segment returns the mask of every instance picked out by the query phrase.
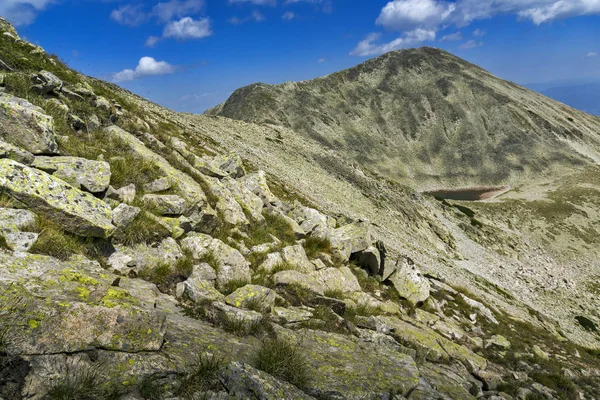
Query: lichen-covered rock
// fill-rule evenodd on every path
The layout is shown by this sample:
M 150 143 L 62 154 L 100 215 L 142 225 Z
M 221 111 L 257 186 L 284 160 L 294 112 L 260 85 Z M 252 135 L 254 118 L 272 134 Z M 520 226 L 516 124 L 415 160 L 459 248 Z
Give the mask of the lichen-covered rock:
M 294 245 L 292 246 L 287 246 L 281 250 L 281 256 L 283 261 L 293 266 L 298 271 L 304 273 L 310 273 L 315 271 L 315 267 L 310 261 L 307 257 L 306 253 L 302 245 Z
M 30 250 L 36 242 L 38 238 L 38 234 L 30 232 L 0 232 L 0 236 L 4 236 L 4 238 L 9 249 L 15 252 L 26 252 Z
M 200 210 L 195 209 L 190 212 L 187 217 L 190 223 L 192 230 L 200 233 L 209 234 L 213 232 L 219 227 L 221 223 L 219 219 L 217 211 L 213 209 L 207 205 L 204 209 Z
M 113 223 L 116 227 L 120 228 L 128 226 L 139 214 L 141 212 L 141 208 L 130 206 L 124 203 L 117 206 L 113 211 Z
M 123 203 L 130 204 L 135 200 L 136 192 L 136 188 L 134 184 L 130 184 L 119 189 L 115 189 L 109 186 L 109 187 L 106 193 L 106 198 L 116 200 Z
M 69 114 L 68 117 L 68 121 L 72 128 L 77 131 L 81 131 L 82 130 L 87 131 L 87 126 L 84 120 L 74 114 Z
M 312 276 L 308 274 L 304 274 L 298 271 L 292 270 L 287 270 L 276 273 L 272 278 L 275 285 L 286 286 L 293 285 L 297 285 L 306 289 L 316 294 L 323 295 L 325 290 L 321 282 Z
M 258 306 L 262 312 L 268 312 L 273 307 L 277 305 L 281 305 L 285 303 L 285 300 L 274 291 L 268 288 L 256 285 L 246 285 L 232 293 L 225 298 L 226 303 L 232 306 L 240 308 L 247 308 L 251 305 L 254 307 Z
M 369 222 L 364 221 L 348 224 L 336 229 L 331 230 L 327 236 L 331 242 L 334 253 L 342 260 L 347 260 L 350 258 L 351 254 L 363 251 L 371 246 L 372 240 L 370 232 L 370 226 Z
M 262 321 L 263 317 L 261 313 L 255 311 L 249 310 L 245 310 L 241 309 L 219 302 L 215 302 L 211 304 L 213 308 L 218 315 L 220 320 L 227 319 L 240 322 L 251 323 L 258 323 Z
M 37 156 L 32 164 L 33 167 L 44 171 L 68 183 L 77 188 L 93 193 L 100 193 L 106 191 L 109 185 L 111 175 L 110 166 L 107 162 L 90 160 L 84 158 L 65 156 L 57 157 Z
M 34 158 L 33 154 L 29 152 L 11 144 L 0 140 L 0 159 L 5 158 L 11 159 L 25 165 L 29 165 L 33 162 Z
M 112 107 L 110 103 L 107 99 L 102 96 L 96 96 L 93 101 L 93 105 L 96 107 L 105 111 L 109 111 L 113 108 Z
M 237 226 L 248 225 L 249 222 L 244 212 L 242 207 L 228 188 L 216 178 L 206 177 L 205 180 L 210 191 L 217 199 L 215 206 L 216 209 L 224 223 L 231 226 Z
M 240 205 L 248 214 L 253 223 L 263 223 L 265 220 L 262 214 L 263 206 L 262 200 L 241 183 L 229 177 L 222 179 L 222 183 L 233 196 Z
M 152 269 L 162 264 L 169 265 L 173 265 L 179 259 L 183 257 L 183 252 L 175 239 L 171 238 L 167 238 L 152 247 L 145 244 L 140 244 L 133 247 L 121 246 L 117 246 L 117 251 L 111 257 L 115 256 L 120 253 L 125 254 L 131 257 L 133 261 L 128 263 L 141 270 L 148 269 Z
M 291 216 L 300 226 L 304 232 L 309 233 L 318 227 L 325 230 L 328 226 L 327 221 L 327 216 L 314 209 L 297 204 L 295 208 L 291 211 Z
M 58 92 L 63 87 L 63 83 L 60 79 L 50 72 L 43 70 L 38 73 L 32 76 L 32 89 L 39 94 L 44 95 L 48 94 L 52 92 Z
M 221 155 L 214 157 L 213 162 L 214 165 L 218 166 L 219 169 L 225 172 L 232 178 L 240 178 L 245 175 L 245 171 L 243 166 L 243 162 L 240 156 L 234 153 L 226 155 Z
M 0 208 L 0 231 L 19 231 L 34 225 L 36 220 L 36 216 L 33 212 L 26 210 L 20 209 L 4 208 Z
M 0 159 L 0 189 L 6 192 L 12 197 L 27 205 L 31 210 L 48 218 L 57 223 L 66 230 L 79 235 L 106 238 L 112 235 L 115 228 L 112 224 L 112 211 L 107 204 L 87 193 L 82 192 L 61 180 L 38 170 L 23 165 L 9 159 Z
M 426 301 L 430 294 L 429 289 L 429 283 L 427 279 L 423 277 L 417 267 L 406 259 L 401 259 L 396 263 L 394 272 L 386 279 L 392 283 L 398 294 L 412 304 L 416 304 Z
M 258 269 L 265 272 L 269 273 L 279 264 L 283 263 L 283 258 L 281 254 L 282 253 L 268 253 L 265 259 L 260 265 Z
M 259 197 L 263 202 L 264 206 L 268 207 L 275 204 L 278 200 L 276 196 L 272 193 L 268 185 L 265 171 L 259 170 L 258 172 L 244 176 L 240 181 L 253 193 Z
M 494 346 L 503 349 L 508 349 L 511 347 L 511 343 L 504 336 L 500 335 L 493 335 L 493 336 L 486 340 L 485 340 L 484 344 L 484 348 L 489 348 L 487 347 Z
M 198 233 L 190 233 L 181 243 L 183 249 L 190 252 L 194 258 L 200 260 L 204 258 L 207 254 L 212 253 L 216 263 L 217 277 L 217 287 L 223 287 L 232 281 L 243 281 L 250 282 L 251 278 L 250 271 L 250 264 L 239 251 L 227 245 L 220 240 L 204 234 Z
M 317 397 L 339 398 L 356 400 L 360 399 L 385 398 L 392 392 L 407 395 L 418 383 L 419 373 L 415 361 L 408 355 L 380 347 L 375 344 L 366 342 L 339 334 L 304 329 L 294 333 L 290 331 L 282 331 L 281 335 L 294 341 L 301 347 L 301 351 L 305 354 L 311 373 L 312 380 L 307 385 L 306 392 L 310 393 Z
M 184 214 L 187 210 L 187 204 L 185 200 L 181 197 L 177 195 L 164 195 L 148 194 L 143 196 L 142 201 L 154 209 L 158 213 L 162 215 L 180 215 Z
M 132 153 L 154 164 L 170 182 L 178 187 L 179 193 L 186 201 L 189 207 L 197 205 L 202 208 L 206 203 L 206 197 L 200 185 L 191 177 L 172 166 L 169 162 L 162 157 L 148 149 L 140 140 L 128 132 L 116 126 L 106 127 L 105 132 L 114 137 L 118 138 L 130 149 Z
M 282 324 L 286 324 L 297 323 L 301 322 L 308 321 L 313 317 L 313 312 L 314 310 L 307 307 L 273 307 L 271 311 L 271 318 L 276 322 Z
M 57 144 L 54 135 L 54 125 L 53 118 L 45 114 L 43 109 L 34 105 L 23 99 L 0 92 L 0 139 L 25 150 L 35 155 L 39 155 L 43 154 L 54 155 L 59 153 Z
M 172 185 L 168 178 L 164 177 L 157 179 L 145 184 L 143 188 L 145 193 L 154 193 L 166 191 L 172 187 Z
M 339 268 L 327 268 L 312 272 L 311 275 L 315 277 L 322 285 L 325 289 L 325 291 L 340 292 L 340 291 L 344 293 L 361 291 L 361 288 L 357 278 L 348 267 L 341 267 Z
M 185 296 L 194 302 L 201 303 L 208 301 L 212 302 L 216 301 L 221 302 L 225 302 L 225 296 L 218 291 L 214 286 L 214 283 L 203 279 L 197 275 L 193 274 L 187 280 L 178 284 L 177 292 L 179 292 L 181 296 Z
M 288 383 L 281 381 L 266 373 L 256 369 L 247 364 L 238 362 L 232 362 L 225 367 L 220 374 L 221 381 L 226 388 L 230 397 L 234 399 L 281 400 L 309 400 L 314 398 L 305 394 L 296 387 Z

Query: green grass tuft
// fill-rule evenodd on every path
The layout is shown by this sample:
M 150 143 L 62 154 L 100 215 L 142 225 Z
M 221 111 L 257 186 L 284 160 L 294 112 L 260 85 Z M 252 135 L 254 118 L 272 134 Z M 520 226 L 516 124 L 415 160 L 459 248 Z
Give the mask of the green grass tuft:
M 104 365 L 94 366 L 95 367 L 80 366 L 69 368 L 66 374 L 52 384 L 47 390 L 47 399 L 52 400 L 116 400 L 122 397 L 123 393 L 121 389 L 113 383 L 104 381 L 102 377 Z
M 332 252 L 332 245 L 328 238 L 322 238 L 310 236 L 305 239 L 303 246 L 307 255 L 309 259 L 315 258 L 321 252 L 329 254 Z
M 284 339 L 277 338 L 266 340 L 256 356 L 255 367 L 280 379 L 291 383 L 299 388 L 305 388 L 311 379 L 311 372 L 305 357 L 305 354 L 299 346 Z
M 224 360 L 212 354 L 200 354 L 196 363 L 187 367 L 187 371 L 184 372 L 179 379 L 178 386 L 176 392 L 178 396 L 186 400 L 194 400 L 195 393 L 202 392 L 211 390 L 218 391 L 222 390 L 222 385 L 219 380 L 219 372 L 224 366 Z

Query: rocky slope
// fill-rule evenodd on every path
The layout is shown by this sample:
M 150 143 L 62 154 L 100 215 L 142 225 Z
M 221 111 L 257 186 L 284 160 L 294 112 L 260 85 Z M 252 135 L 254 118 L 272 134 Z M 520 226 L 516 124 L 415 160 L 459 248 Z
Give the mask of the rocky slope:
M 573 319 L 574 303 L 540 314 L 547 297 L 531 297 L 527 291 L 513 293 L 492 282 L 501 268 L 531 268 L 541 262 L 539 248 L 525 240 L 515 239 L 508 233 L 531 234 L 526 228 L 498 226 L 496 220 L 480 222 L 458 203 L 439 203 L 348 163 L 344 155 L 288 129 L 171 112 L 109 84 L 78 74 L 19 37 L 11 26 L 0 19 L 0 256 L 0 399 L 7 399 L 385 399 L 472 399 L 597 398 L 600 375 L 593 299 Z M 556 190 L 584 197 L 590 214 L 596 210 L 592 196 L 598 184 L 592 169 L 577 193 L 568 179 Z M 502 205 L 476 212 L 477 216 L 503 213 Z M 573 223 L 571 214 L 555 217 L 567 228 Z M 549 220 L 546 226 L 529 227 L 531 231 L 557 229 Z M 567 239 L 595 232 L 566 231 Z M 535 274 L 525 288 L 536 288 Z M 571 295 L 567 288 L 558 302 Z M 567 321 L 555 319 L 571 312 Z
M 333 149 L 372 172 L 419 189 L 464 185 L 509 184 L 571 170 L 600 160 L 600 119 L 575 110 L 510 82 L 499 79 L 482 69 L 442 50 L 425 47 L 388 53 L 347 70 L 309 81 L 276 85 L 255 84 L 236 90 L 226 102 L 207 113 L 256 123 L 269 123 L 288 127 Z

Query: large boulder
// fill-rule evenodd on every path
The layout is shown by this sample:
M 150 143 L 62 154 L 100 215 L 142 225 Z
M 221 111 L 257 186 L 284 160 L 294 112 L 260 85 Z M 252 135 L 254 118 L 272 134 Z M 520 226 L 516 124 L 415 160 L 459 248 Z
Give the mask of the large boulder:
M 60 91 L 63 85 L 63 83 L 60 79 L 50 72 L 43 70 L 38 73 L 32 76 L 32 85 L 31 89 L 39 94 L 44 95 L 54 92 Z
M 35 106 L 24 99 L 9 95 L 4 93 L 0 93 L 0 139 L 28 151 L 33 154 L 37 155 L 41 155 L 45 154 L 52 155 L 59 153 L 53 130 L 54 126 L 53 118 L 45 114 L 42 108 Z
M 227 177 L 222 180 L 222 182 L 227 189 L 233 196 L 235 199 L 246 212 L 254 223 L 261 223 L 265 220 L 262 214 L 263 204 L 262 200 L 251 191 L 243 184 L 231 178 Z
M 93 193 L 101 193 L 107 190 L 110 182 L 111 175 L 110 166 L 107 162 L 101 161 L 88 160 L 84 158 L 66 156 L 58 157 L 37 156 L 32 165 L 32 166 L 55 176 L 77 188 Z
M 243 166 L 243 162 L 240 156 L 234 153 L 231 154 L 215 156 L 212 162 L 214 165 L 218 166 L 219 169 L 227 173 L 230 177 L 235 178 L 240 178 L 245 175 L 245 171 Z
M 248 219 L 246 216 L 242 207 L 233 194 L 222 182 L 215 178 L 206 177 L 205 180 L 208 189 L 217 200 L 215 206 L 216 209 L 224 223 L 230 226 L 235 226 L 248 225 L 249 223 Z
M 310 262 L 302 245 L 294 245 L 286 247 L 281 250 L 281 255 L 283 262 L 287 263 L 291 265 L 300 272 L 305 273 L 309 273 L 315 271 L 315 266 Z
M 271 191 L 268 185 L 265 171 L 259 170 L 258 172 L 244 176 L 240 181 L 253 193 L 259 197 L 263 202 L 264 206 L 269 206 L 273 205 L 277 202 L 277 198 Z
M 190 233 L 186 238 L 181 241 L 181 245 L 184 250 L 190 252 L 195 259 L 202 260 L 210 256 L 215 265 L 211 265 L 217 271 L 217 286 L 222 288 L 232 281 L 242 282 L 240 281 L 250 282 L 251 278 L 250 268 L 250 264 L 239 251 L 229 246 L 220 240 L 204 234 L 198 233 Z
M 362 291 L 357 278 L 348 267 L 342 267 L 340 268 L 327 268 L 312 272 L 312 276 L 316 278 L 322 284 L 326 291 L 337 292 L 341 292 L 345 293 Z
M 277 273 L 271 277 L 275 285 L 280 286 L 288 286 L 292 285 L 301 287 L 317 295 L 324 295 L 325 288 L 320 281 L 311 275 L 302 273 L 294 270 L 286 270 Z
M 334 253 L 343 260 L 348 260 L 352 254 L 363 251 L 371 245 L 372 241 L 370 231 L 370 222 L 362 221 L 345 225 L 330 232 L 329 237 Z
M 25 166 L 9 159 L 0 159 L 0 191 L 4 191 L 17 200 L 26 205 L 33 211 L 44 216 L 53 221 L 69 232 L 83 236 L 106 238 L 111 236 L 115 228 L 112 224 L 112 210 L 107 204 L 91 195 L 79 190 L 59 179 L 39 170 Z
M 226 303 L 232 306 L 240 308 L 244 308 L 259 307 L 261 312 L 269 312 L 272 307 L 285 304 L 285 300 L 274 291 L 268 288 L 256 285 L 246 285 L 232 293 L 225 298 Z
M 414 263 L 410 259 L 402 258 L 396 262 L 394 270 L 387 279 L 387 281 L 391 282 L 398 294 L 412 304 L 418 304 L 424 302 L 430 296 L 430 285 L 427 278 L 423 277 L 420 271 Z

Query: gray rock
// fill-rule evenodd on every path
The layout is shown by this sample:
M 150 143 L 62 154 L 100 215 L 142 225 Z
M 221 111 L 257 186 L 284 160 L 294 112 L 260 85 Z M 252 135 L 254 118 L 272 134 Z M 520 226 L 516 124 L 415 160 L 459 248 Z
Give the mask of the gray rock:
M 232 293 L 225 298 L 226 303 L 232 306 L 240 308 L 249 308 L 250 305 L 259 305 L 262 312 L 269 312 L 271 308 L 277 305 L 281 305 L 285 303 L 284 299 L 271 289 L 256 285 L 246 285 Z
M 57 144 L 54 135 L 54 125 L 53 118 L 45 114 L 43 109 L 33 105 L 26 100 L 13 96 L 4 93 L 0 93 L 0 139 L 30 152 L 36 155 L 45 154 L 54 155 L 59 153 Z
M 84 102 L 85 98 L 79 94 L 75 92 L 64 87 L 60 90 L 60 94 L 68 99 L 73 101 Z
M 107 204 L 91 195 L 77 189 L 57 178 L 40 171 L 7 159 L 0 159 L 0 189 L 27 206 L 36 213 L 44 215 L 51 220 L 57 223 L 66 230 L 79 235 L 106 238 L 112 235 L 115 228 L 112 224 L 112 211 Z
M 36 242 L 38 238 L 38 234 L 29 232 L 0 232 L 0 235 L 4 236 L 8 248 L 15 252 L 26 252 L 30 250 Z
M 249 310 L 245 310 L 230 306 L 226 304 L 219 302 L 214 302 L 212 305 L 220 320 L 228 319 L 241 322 L 252 323 L 258 323 L 262 321 L 263 317 L 261 313 L 255 311 Z
M 357 278 L 348 267 L 341 267 L 339 268 L 327 268 L 312 272 L 311 275 L 319 281 L 326 291 L 344 292 L 343 293 L 362 291 Z
M 313 312 L 305 307 L 273 307 L 271 311 L 271 316 L 277 323 L 286 324 L 298 323 L 300 322 L 309 321 L 313 316 Z
M 130 204 L 135 200 L 136 192 L 136 188 L 134 184 L 131 184 L 115 190 L 115 189 L 111 187 L 108 188 L 106 195 L 107 198 L 119 201 L 120 202 Z
M 386 279 L 392 283 L 399 295 L 404 298 L 412 304 L 416 304 L 426 301 L 430 294 L 429 287 L 429 282 L 426 278 L 422 276 L 420 272 L 414 263 L 410 263 L 407 259 L 400 259 L 395 266 L 395 271 Z
M 96 107 L 101 109 L 105 111 L 111 111 L 112 107 L 112 106 L 108 100 L 102 96 L 97 96 L 93 101 L 93 105 Z
M 283 262 L 289 263 L 291 265 L 300 272 L 305 273 L 310 273 L 315 271 L 315 267 L 310 261 L 307 257 L 306 253 L 302 245 L 295 245 L 286 247 L 281 250 L 281 255 Z
M 502 381 L 502 377 L 495 373 L 488 371 L 481 370 L 474 372 L 475 377 L 480 380 L 483 384 L 483 389 L 487 391 L 496 390 L 498 386 Z
M 113 224 L 119 228 L 128 226 L 139 214 L 141 210 L 140 208 L 130 206 L 124 203 L 122 203 L 113 210 Z
M 184 198 L 177 195 L 164 195 L 148 194 L 143 196 L 142 201 L 153 208 L 158 213 L 165 215 L 180 215 L 184 214 L 187 210 L 187 204 Z
M 61 111 L 65 113 L 69 112 L 70 110 L 69 106 L 64 103 L 58 99 L 54 98 L 51 98 L 46 100 L 46 105 L 47 105 L 46 109 L 49 106 L 53 108 Z
M 0 159 L 5 158 L 11 159 L 25 165 L 29 165 L 33 162 L 34 158 L 33 154 L 29 152 L 11 144 L 0 140 Z
M 279 264 L 283 263 L 283 258 L 281 254 L 282 253 L 271 253 L 267 255 L 265 260 L 263 261 L 259 267 L 259 270 L 269 273 Z
M 217 271 L 217 286 L 221 288 L 233 281 L 243 281 L 250 282 L 251 278 L 250 271 L 250 264 L 239 251 L 229 246 L 220 240 L 204 234 L 198 233 L 190 233 L 181 243 L 183 249 L 190 252 L 194 258 L 200 260 L 208 254 L 212 253 L 216 263 L 215 267 Z
M 111 272 L 118 275 L 125 276 L 133 278 L 137 276 L 140 270 L 137 267 L 137 263 L 131 255 L 127 254 L 117 251 L 110 255 L 107 261 L 108 269 Z
M 193 210 L 188 216 L 191 226 L 192 230 L 197 232 L 206 234 L 210 234 L 216 230 L 220 225 L 220 221 L 217 212 L 209 206 L 208 206 L 201 210 Z
M 484 348 L 489 348 L 487 347 L 493 346 L 498 347 L 504 349 L 508 349 L 511 347 L 511 343 L 504 336 L 498 335 L 493 335 L 493 336 L 486 340 L 485 340 L 484 344 Z
M 32 76 L 32 89 L 38 93 L 44 95 L 48 94 L 52 92 L 59 92 L 63 85 L 63 82 L 57 77 L 53 74 L 47 71 L 43 70 L 38 73 Z
M 29 227 L 34 225 L 36 220 L 36 216 L 33 212 L 26 210 L 20 209 L 4 208 L 0 208 L 0 231 L 18 231 L 23 230 Z
M 327 228 L 327 218 L 325 215 L 314 209 L 306 207 L 299 204 L 292 210 L 291 217 L 298 223 L 303 231 L 308 233 L 312 232 L 315 228 L 319 227 L 324 229 Z
M 90 160 L 84 158 L 65 156 L 58 157 L 36 156 L 32 165 L 33 167 L 44 171 L 68 183 L 77 188 L 93 193 L 100 193 L 106 191 L 109 185 L 111 176 L 110 166 L 107 162 Z
M 328 235 L 331 242 L 334 253 L 342 260 L 349 260 L 351 254 L 363 251 L 371 245 L 372 241 L 370 231 L 370 224 L 364 221 L 349 224 L 336 229 L 331 230 Z
M 101 122 L 97 115 L 91 115 L 88 120 L 87 127 L 88 131 L 92 132 L 100 128 L 101 126 Z
M 247 364 L 238 362 L 231 362 L 220 374 L 221 381 L 227 389 L 229 396 L 233 399 L 280 400 L 309 400 L 314 398 L 305 394 L 295 386 L 279 380 L 264 372 L 256 369 Z
M 191 300 L 198 303 L 211 302 L 225 302 L 225 296 L 218 291 L 214 286 L 214 282 L 207 281 L 194 274 L 185 281 L 180 284 L 179 282 L 177 291 Z
M 166 191 L 172 187 L 171 183 L 168 178 L 164 177 L 163 177 L 150 182 L 145 184 L 143 188 L 145 193 L 154 193 Z
M 203 263 L 194 266 L 192 276 L 196 276 L 200 279 L 208 281 L 214 281 L 218 278 L 216 272 L 208 263 Z
M 292 285 L 298 285 L 316 294 L 323 295 L 325 290 L 321 282 L 312 276 L 307 274 L 292 270 L 287 270 L 276 273 L 272 278 L 275 285 L 285 286 Z
M 263 207 L 263 203 L 261 199 L 250 191 L 248 188 L 241 183 L 229 177 L 225 177 L 221 182 L 227 190 L 233 197 L 247 214 L 253 223 L 263 223 L 265 220 L 262 214 Z
M 245 171 L 243 166 L 243 162 L 240 156 L 236 154 L 231 154 L 225 155 L 218 156 L 213 159 L 213 163 L 221 170 L 227 173 L 230 177 L 235 178 L 240 178 L 245 175 Z
M 266 174 L 263 170 L 258 171 L 258 172 L 244 176 L 240 181 L 253 193 L 260 198 L 263 202 L 264 206 L 270 206 L 275 204 L 278 200 L 276 196 L 271 192 L 267 182 Z

